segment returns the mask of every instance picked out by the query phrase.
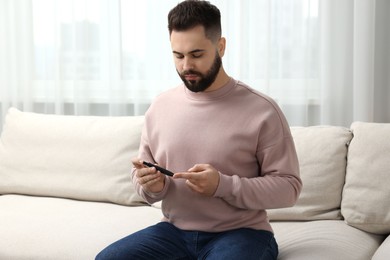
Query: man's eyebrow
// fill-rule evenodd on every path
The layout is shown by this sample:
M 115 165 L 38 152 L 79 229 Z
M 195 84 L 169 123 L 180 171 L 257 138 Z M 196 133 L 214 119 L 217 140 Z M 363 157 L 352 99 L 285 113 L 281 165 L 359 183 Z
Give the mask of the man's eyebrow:
M 202 49 L 197 49 L 190 51 L 189 54 L 192 54 L 200 52 L 204 52 L 206 50 Z M 173 51 L 174 55 L 175 54 L 183 55 L 184 54 L 177 51 Z

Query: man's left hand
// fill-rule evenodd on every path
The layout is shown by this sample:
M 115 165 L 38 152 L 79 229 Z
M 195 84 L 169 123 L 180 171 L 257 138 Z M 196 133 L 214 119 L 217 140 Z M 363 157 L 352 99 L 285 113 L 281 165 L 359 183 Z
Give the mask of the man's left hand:
M 209 164 L 196 164 L 186 172 L 179 172 L 174 174 L 173 178 L 177 179 L 181 178 L 186 179 L 186 183 L 189 188 L 194 191 L 206 196 L 213 196 L 218 186 L 219 182 L 219 173 L 214 167 Z

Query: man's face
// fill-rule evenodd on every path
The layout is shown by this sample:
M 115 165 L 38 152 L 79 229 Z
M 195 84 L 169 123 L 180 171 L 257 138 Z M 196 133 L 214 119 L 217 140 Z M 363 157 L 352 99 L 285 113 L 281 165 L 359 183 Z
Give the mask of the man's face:
M 186 31 L 172 31 L 170 39 L 171 39 L 171 45 L 174 56 L 174 60 L 177 72 L 188 89 L 194 92 L 206 91 L 214 82 L 220 70 L 222 63 L 221 58 L 217 50 L 216 44 L 206 37 L 202 26 L 198 26 L 194 28 Z

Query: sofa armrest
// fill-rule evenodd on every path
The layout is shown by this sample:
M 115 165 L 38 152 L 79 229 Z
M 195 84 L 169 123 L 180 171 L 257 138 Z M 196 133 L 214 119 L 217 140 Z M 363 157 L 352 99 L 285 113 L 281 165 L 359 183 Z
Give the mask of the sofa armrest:
M 372 260 L 388 260 L 390 256 L 390 234 L 383 242 L 379 248 L 377 250 L 372 258 Z

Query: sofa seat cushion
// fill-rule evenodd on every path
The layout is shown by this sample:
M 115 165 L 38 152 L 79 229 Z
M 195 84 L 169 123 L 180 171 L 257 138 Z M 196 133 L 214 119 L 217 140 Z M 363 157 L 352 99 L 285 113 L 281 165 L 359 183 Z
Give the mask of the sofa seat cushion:
M 92 259 L 105 247 L 115 241 L 145 227 L 158 223 L 162 217 L 161 210 L 150 206 L 125 206 L 109 203 L 80 201 L 60 198 L 38 197 L 19 195 L 0 195 L 0 228 L 1 232 L 0 249 L 0 259 L 16 260 L 25 259 L 35 260 L 54 259 L 58 260 L 65 259 L 79 260 Z
M 390 257 L 390 234 L 381 245 L 375 253 L 372 259 L 373 260 L 388 260 Z
M 319 220 L 321 221 L 301 222 L 271 222 L 272 226 L 274 230 L 276 239 L 279 245 L 279 256 L 278 260 L 327 260 L 331 259 L 354 260 L 366 260 L 371 258 L 383 240 L 384 236 L 378 235 L 370 234 L 350 226 L 341 220 Z

